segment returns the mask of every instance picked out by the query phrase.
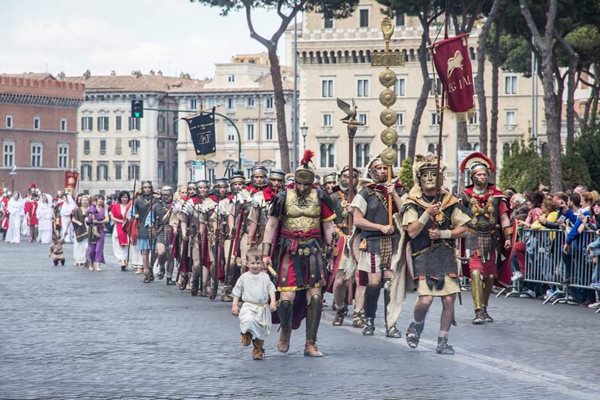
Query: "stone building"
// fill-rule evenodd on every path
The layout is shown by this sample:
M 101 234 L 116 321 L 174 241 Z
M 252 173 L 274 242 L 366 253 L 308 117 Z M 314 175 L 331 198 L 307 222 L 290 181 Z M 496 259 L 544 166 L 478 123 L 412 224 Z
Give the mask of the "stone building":
M 308 127 L 306 146 L 316 152 L 316 165 L 321 175 L 347 164 L 349 152 L 346 128 L 339 120 L 344 116 L 336 104 L 336 99 L 355 100 L 358 107 L 358 117 L 365 125 L 357 131 L 354 148 L 354 166 L 363 168 L 372 157 L 380 153 L 384 147 L 379 137 L 384 127 L 378 118 L 382 109 L 378 98 L 382 88 L 378 76 L 384 67 L 371 67 L 371 56 L 374 51 L 382 52 L 384 48 L 380 25 L 382 19 L 381 6 L 373 0 L 362 0 L 353 15 L 346 19 L 335 20 L 313 13 L 305 14 L 298 41 L 298 57 L 300 72 L 300 107 L 299 124 Z M 391 46 L 391 51 L 403 53 L 405 66 L 391 68 L 399 75 L 395 88 L 398 99 L 393 108 L 398 114 L 396 129 L 399 135 L 397 146 L 399 161 L 406 157 L 410 130 L 423 80 L 417 55 L 422 30 L 416 18 L 400 15 L 394 19 L 396 27 Z M 500 71 L 498 160 L 501 165 L 503 151 L 509 151 L 510 145 L 514 140 L 529 140 L 532 111 L 531 91 L 532 79 L 519 74 Z M 430 93 L 420 124 L 415 153 L 433 152 L 437 143 L 439 123 L 433 93 Z M 445 118 L 443 137 L 443 158 L 449 166 L 446 184 L 455 184 L 458 159 L 455 119 Z M 537 109 L 538 143 L 543 149 L 546 143 L 541 86 L 539 82 Z M 467 124 L 469 147 L 474 150 L 479 149 L 479 130 L 478 119 L 475 115 Z M 475 26 L 469 40 L 471 61 L 475 72 L 479 27 Z M 491 63 L 485 69 L 486 93 L 491 93 Z M 293 39 L 288 31 L 288 44 Z M 437 33 L 432 29 L 432 38 Z M 430 75 L 433 68 L 429 65 Z
M 44 192 L 53 193 L 65 186 L 65 171 L 76 167 L 78 153 L 76 144 L 77 128 L 77 111 L 84 98 L 84 87 L 83 83 L 61 81 L 49 74 L 0 74 L 0 142 L 1 146 L 0 177 L 0 184 L 11 189 L 14 182 L 14 189 L 22 192 L 34 184 Z

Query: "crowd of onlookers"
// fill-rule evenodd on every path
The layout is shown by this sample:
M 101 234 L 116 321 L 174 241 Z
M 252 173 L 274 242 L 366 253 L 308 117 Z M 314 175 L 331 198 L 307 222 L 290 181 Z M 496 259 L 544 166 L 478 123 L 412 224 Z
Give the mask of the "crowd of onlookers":
M 600 308 L 596 290 L 600 290 L 600 282 L 598 260 L 600 253 L 600 238 L 586 246 L 582 235 L 600 235 L 600 194 L 596 191 L 590 191 L 586 186 L 577 186 L 571 191 L 550 193 L 546 188 L 522 194 L 509 189 L 506 193 L 512 209 L 512 215 L 519 232 L 518 240 L 513 247 L 510 260 L 513 272 L 512 281 L 516 282 L 522 280 L 527 267 L 526 258 L 539 257 L 539 252 L 534 251 L 540 246 L 548 247 L 547 254 L 561 254 L 552 259 L 552 279 L 557 285 L 524 284 L 528 294 L 551 297 L 559 285 L 570 285 L 575 270 L 582 267 L 582 260 L 591 259 L 595 266 L 590 277 L 589 290 L 574 289 L 567 294 L 577 301 L 595 308 Z M 529 230 L 563 230 L 564 236 L 549 232 L 546 236 L 543 244 L 537 241 L 540 236 L 528 235 Z

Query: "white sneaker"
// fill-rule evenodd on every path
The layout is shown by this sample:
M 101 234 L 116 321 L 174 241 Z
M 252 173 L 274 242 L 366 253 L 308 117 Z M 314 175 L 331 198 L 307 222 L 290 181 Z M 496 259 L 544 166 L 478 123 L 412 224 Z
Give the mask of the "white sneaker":
M 535 299 L 537 297 L 535 292 L 531 290 L 527 289 L 529 290 L 524 291 L 520 296 L 520 298 L 533 298 Z
M 592 309 L 596 309 L 600 308 L 600 302 L 594 302 L 596 303 L 589 304 L 588 307 Z
M 519 271 L 515 271 L 517 272 L 514 272 L 511 278 L 511 281 L 515 282 L 519 280 L 523 277 L 522 273 Z

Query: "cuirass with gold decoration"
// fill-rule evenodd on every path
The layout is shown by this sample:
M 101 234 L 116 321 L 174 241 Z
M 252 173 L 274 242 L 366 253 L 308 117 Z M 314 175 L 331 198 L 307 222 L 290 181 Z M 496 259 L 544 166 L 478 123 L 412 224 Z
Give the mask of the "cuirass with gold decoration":
M 307 231 L 311 229 L 320 228 L 320 220 L 321 208 L 319 199 L 316 190 L 312 190 L 307 196 L 298 196 L 298 195 L 295 189 L 287 189 L 285 204 L 286 213 L 285 214 L 283 225 L 286 229 L 294 231 Z

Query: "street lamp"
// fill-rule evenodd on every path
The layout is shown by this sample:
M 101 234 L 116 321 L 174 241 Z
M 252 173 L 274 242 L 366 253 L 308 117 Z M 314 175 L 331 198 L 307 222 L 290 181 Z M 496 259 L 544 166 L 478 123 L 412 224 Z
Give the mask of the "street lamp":
M 14 185 L 15 175 L 17 175 L 16 166 L 16 164 L 14 164 L 12 169 L 10 173 L 8 174 L 12 176 L 11 192 L 14 193 Z
M 302 126 L 303 127 L 300 127 L 301 134 L 303 138 L 304 150 L 306 150 L 306 139 L 308 131 L 308 126 L 307 128 L 305 121 Z

